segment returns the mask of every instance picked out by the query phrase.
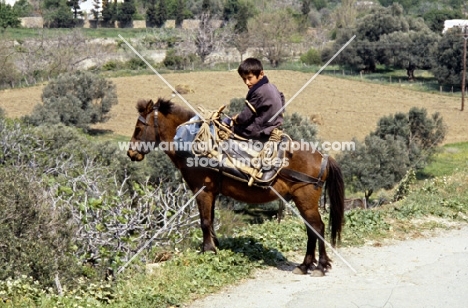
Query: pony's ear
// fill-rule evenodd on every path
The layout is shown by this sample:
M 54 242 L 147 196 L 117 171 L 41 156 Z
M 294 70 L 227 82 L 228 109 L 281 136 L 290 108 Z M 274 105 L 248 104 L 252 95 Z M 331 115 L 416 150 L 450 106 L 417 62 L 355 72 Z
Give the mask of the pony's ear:
M 153 100 L 149 100 L 147 105 L 146 110 L 147 113 L 152 112 L 154 105 L 154 104 Z

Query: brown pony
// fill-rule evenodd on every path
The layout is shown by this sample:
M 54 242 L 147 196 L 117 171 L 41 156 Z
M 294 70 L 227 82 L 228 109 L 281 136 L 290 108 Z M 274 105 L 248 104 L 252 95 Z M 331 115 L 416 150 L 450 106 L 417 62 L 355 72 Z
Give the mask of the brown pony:
M 293 200 L 302 217 L 324 238 L 325 227 L 319 212 L 319 200 L 324 182 L 330 201 L 330 224 L 332 245 L 335 245 L 340 236 L 344 215 L 344 187 L 341 170 L 334 159 L 330 157 L 327 162 L 318 151 L 305 151 L 299 150 L 286 152 L 289 163 L 271 185 L 272 189 L 253 186 L 249 186 L 245 183 L 222 175 L 217 171 L 211 169 L 199 167 L 187 167 L 186 158 L 178 156 L 171 148 L 164 151 L 180 171 L 186 182 L 194 194 L 198 193 L 196 199 L 200 213 L 201 227 L 203 234 L 203 251 L 215 251 L 219 244 L 213 226 L 215 205 L 215 201 L 218 195 L 222 194 L 247 203 L 265 203 L 278 199 L 277 191 L 285 200 Z M 127 155 L 134 161 L 141 161 L 149 151 L 148 147 L 140 146 L 145 142 L 155 145 L 165 142 L 172 142 L 178 126 L 196 115 L 191 111 L 166 100 L 159 98 L 156 104 L 152 101 L 140 100 L 137 104 L 139 115 Z M 308 237 L 306 254 L 303 263 L 292 271 L 297 274 L 306 274 L 309 269 L 320 271 L 313 274 L 323 274 L 331 267 L 330 260 L 326 253 L 325 244 L 313 231 L 306 227 Z M 318 239 L 318 246 L 319 256 L 318 263 L 315 257 L 315 250 Z

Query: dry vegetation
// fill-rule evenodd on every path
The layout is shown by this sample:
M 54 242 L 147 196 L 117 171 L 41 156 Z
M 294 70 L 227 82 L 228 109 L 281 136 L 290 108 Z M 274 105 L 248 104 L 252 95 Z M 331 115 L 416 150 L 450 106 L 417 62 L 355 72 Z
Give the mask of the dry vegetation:
M 380 117 L 398 112 L 407 112 L 413 106 L 426 108 L 430 114 L 440 111 L 449 129 L 445 143 L 468 141 L 468 111 L 460 112 L 460 100 L 458 96 L 441 95 L 415 91 L 399 86 L 380 85 L 319 75 L 288 107 L 287 113 L 297 112 L 304 116 L 320 118 L 319 137 L 323 140 L 332 141 L 348 141 L 355 137 L 361 139 L 374 129 L 377 121 Z M 165 74 L 164 76 L 172 86 L 183 85 L 194 91 L 183 95 L 193 106 L 202 105 L 208 108 L 217 108 L 223 104 L 229 104 L 230 99 L 245 96 L 247 89 L 235 71 L 227 72 L 198 72 Z M 106 123 L 97 125 L 96 128 L 109 130 L 116 134 L 130 136 L 133 130 L 137 116 L 135 108 L 136 101 L 140 98 L 172 97 L 172 91 L 155 75 L 115 78 L 111 80 L 116 84 L 119 102 L 113 109 L 111 119 Z M 0 91 L 0 105 L 9 117 L 18 117 L 32 112 L 33 106 L 41 101 L 42 86 L 23 89 Z M 287 101 L 303 86 L 312 75 L 294 71 L 266 71 L 267 76 L 285 95 Z M 174 97 L 173 102 L 184 104 L 178 97 Z

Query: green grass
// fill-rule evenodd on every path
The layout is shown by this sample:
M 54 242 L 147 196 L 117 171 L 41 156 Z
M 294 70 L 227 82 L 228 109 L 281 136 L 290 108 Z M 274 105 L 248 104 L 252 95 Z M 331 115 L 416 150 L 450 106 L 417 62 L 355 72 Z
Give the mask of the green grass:
M 82 33 L 87 37 L 92 39 L 95 38 L 102 38 L 119 39 L 118 34 L 122 35 L 126 39 L 142 37 L 148 34 L 153 34 L 155 30 L 153 29 L 116 28 L 99 28 L 95 29 L 87 28 L 79 28 Z M 51 36 L 58 34 L 62 34 L 70 32 L 76 29 L 66 29 L 62 28 L 54 29 L 45 28 L 41 29 L 17 28 L 7 28 L 6 30 L 0 33 L 0 38 L 7 38 L 15 40 L 21 40 L 41 37 L 42 35 Z
M 459 170 L 468 170 L 468 142 L 461 142 L 463 143 L 450 144 L 446 145 L 441 148 L 441 152 L 435 155 L 434 160 L 431 164 L 426 167 L 421 173 L 422 178 L 429 176 L 438 177 L 450 175 Z

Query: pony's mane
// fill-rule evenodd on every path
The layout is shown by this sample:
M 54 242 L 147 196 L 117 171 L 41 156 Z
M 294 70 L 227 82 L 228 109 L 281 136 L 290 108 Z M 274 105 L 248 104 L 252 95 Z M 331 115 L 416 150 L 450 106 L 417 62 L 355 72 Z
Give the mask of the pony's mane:
M 155 105 L 157 106 L 158 112 L 160 112 L 166 116 L 169 114 L 176 114 L 183 118 L 189 119 L 195 115 L 193 111 L 184 108 L 180 106 L 175 104 L 170 100 L 162 98 L 158 98 L 158 99 Z M 141 113 L 144 112 L 150 100 L 141 99 L 137 101 L 136 108 L 140 114 Z

